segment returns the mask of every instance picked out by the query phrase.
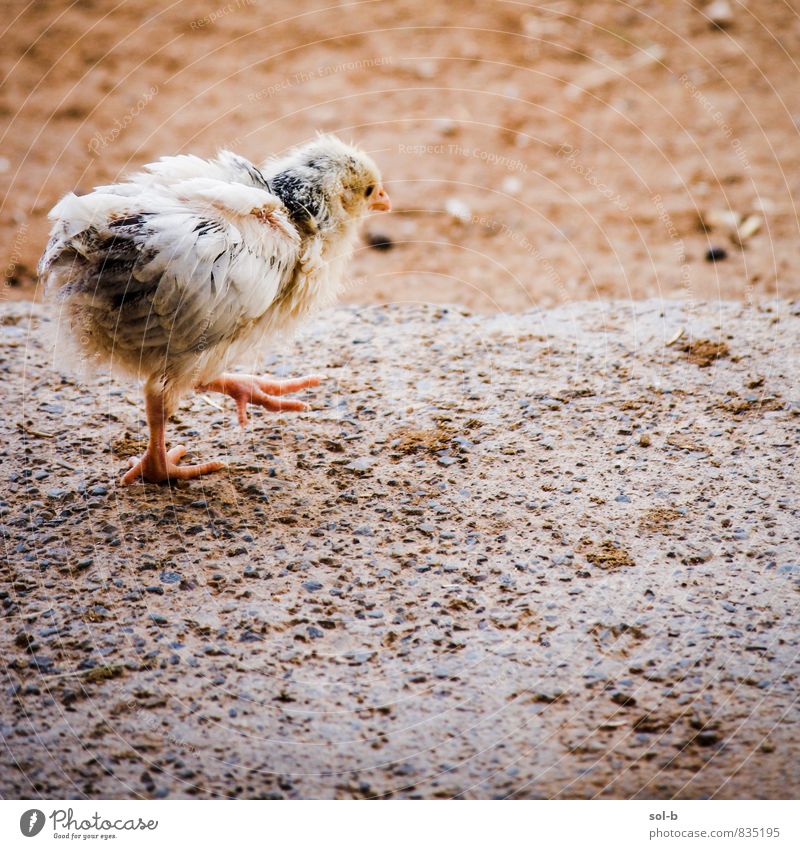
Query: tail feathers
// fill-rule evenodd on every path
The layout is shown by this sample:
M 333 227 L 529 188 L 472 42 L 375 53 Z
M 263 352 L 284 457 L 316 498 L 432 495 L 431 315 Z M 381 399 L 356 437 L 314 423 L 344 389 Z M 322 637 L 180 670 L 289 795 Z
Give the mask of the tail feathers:
M 56 222 L 52 235 L 65 240 L 73 237 L 79 233 L 92 227 L 98 227 L 104 224 L 112 213 L 120 211 L 121 201 L 120 197 L 95 191 L 87 195 L 77 196 L 73 193 L 66 194 L 53 208 L 48 215 L 50 220 Z

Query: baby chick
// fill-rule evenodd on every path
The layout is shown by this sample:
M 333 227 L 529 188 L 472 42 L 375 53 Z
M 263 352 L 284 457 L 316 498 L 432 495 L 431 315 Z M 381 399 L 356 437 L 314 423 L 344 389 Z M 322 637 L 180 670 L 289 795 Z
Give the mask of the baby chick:
M 131 468 L 120 481 L 127 485 L 140 478 L 153 482 L 192 478 L 222 468 L 220 461 L 179 467 L 185 447 L 166 448 L 165 425 L 183 395 L 193 390 L 228 394 L 235 400 L 241 425 L 246 425 L 248 403 L 274 411 L 309 409 L 305 403 L 280 397 L 320 384 L 320 375 L 284 380 L 229 372 L 230 367 L 335 299 L 356 238 L 358 220 L 370 211 L 388 211 L 391 207 L 377 167 L 368 155 L 328 134 L 260 167 L 227 150 L 211 161 L 188 155 L 164 157 L 124 183 L 99 187 L 85 196 L 66 195 L 49 214 L 54 223 L 38 272 L 60 302 L 72 342 L 83 359 L 107 364 L 118 373 L 143 380 L 150 441 L 143 457 L 130 459 Z

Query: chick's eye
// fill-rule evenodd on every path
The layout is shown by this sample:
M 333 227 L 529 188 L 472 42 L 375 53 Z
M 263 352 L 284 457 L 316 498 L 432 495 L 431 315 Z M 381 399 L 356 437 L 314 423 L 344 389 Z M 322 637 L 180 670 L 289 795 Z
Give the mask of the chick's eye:
M 370 185 L 371 186 L 368 186 L 365 192 L 365 196 L 368 197 L 372 194 L 374 187 Z

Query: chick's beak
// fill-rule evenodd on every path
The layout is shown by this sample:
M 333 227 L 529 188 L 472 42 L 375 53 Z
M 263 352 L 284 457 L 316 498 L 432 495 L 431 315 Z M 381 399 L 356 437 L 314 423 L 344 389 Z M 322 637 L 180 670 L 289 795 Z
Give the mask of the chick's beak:
M 369 203 L 369 208 L 371 211 L 382 212 L 380 211 L 386 212 L 391 211 L 391 200 L 381 184 L 373 195 Z

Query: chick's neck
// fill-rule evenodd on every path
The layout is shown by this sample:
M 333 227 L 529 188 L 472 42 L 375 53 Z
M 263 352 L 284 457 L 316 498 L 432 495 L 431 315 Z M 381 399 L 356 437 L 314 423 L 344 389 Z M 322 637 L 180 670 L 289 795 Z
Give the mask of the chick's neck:
M 295 168 L 291 168 L 271 176 L 269 183 L 271 190 L 285 205 L 293 222 L 304 235 L 308 235 L 335 228 L 324 191 L 317 181 Z

